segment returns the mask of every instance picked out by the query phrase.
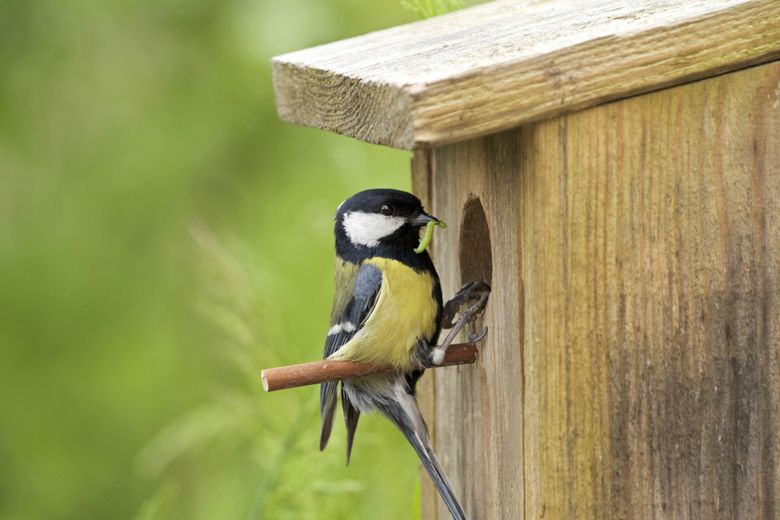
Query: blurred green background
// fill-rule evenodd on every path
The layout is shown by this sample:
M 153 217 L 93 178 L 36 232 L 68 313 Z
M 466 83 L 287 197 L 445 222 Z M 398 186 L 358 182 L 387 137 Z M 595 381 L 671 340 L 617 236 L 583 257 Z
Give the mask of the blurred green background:
M 346 469 L 341 422 L 326 453 L 318 453 L 318 389 L 313 387 L 271 394 L 261 393 L 259 368 L 320 358 L 332 291 L 332 215 L 340 200 L 361 189 L 381 186 L 409 189 L 408 154 L 281 123 L 275 113 L 269 59 L 273 55 L 411 21 L 416 15 L 396 0 L 155 0 L 1 0 L 0 7 L 0 426 L 0 519 L 224 519 L 407 518 L 419 516 L 416 458 L 391 425 L 375 415 L 362 420 L 351 465 Z

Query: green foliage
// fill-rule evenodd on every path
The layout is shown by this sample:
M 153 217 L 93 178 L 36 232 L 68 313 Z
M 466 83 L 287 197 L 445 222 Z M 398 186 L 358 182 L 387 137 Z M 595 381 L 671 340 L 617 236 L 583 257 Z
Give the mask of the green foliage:
M 201 226 L 194 229 L 192 234 L 196 245 L 196 265 L 202 277 L 201 293 L 195 297 L 203 321 L 213 324 L 216 336 L 212 344 L 215 358 L 220 360 L 228 376 L 224 385 L 213 390 L 213 397 L 175 420 L 150 441 L 138 458 L 138 465 L 144 473 L 154 476 L 178 473 L 177 464 L 201 463 L 201 454 L 218 455 L 219 462 L 209 471 L 208 480 L 216 479 L 231 482 L 230 475 L 244 475 L 243 482 L 232 482 L 226 486 L 245 501 L 237 503 L 232 514 L 252 518 L 278 518 L 285 514 L 296 518 L 315 517 L 317 490 L 332 485 L 348 490 L 357 488 L 348 481 L 342 483 L 329 481 L 327 464 L 303 464 L 304 473 L 290 475 L 289 486 L 285 475 L 289 466 L 315 460 L 316 453 L 307 446 L 306 433 L 316 426 L 316 409 L 313 403 L 303 402 L 290 392 L 266 397 L 256 382 L 261 367 L 279 363 L 279 357 L 268 347 L 262 325 L 279 320 L 270 303 L 259 301 L 259 297 L 277 289 L 256 259 L 249 265 L 243 265 L 239 258 L 222 245 L 211 231 Z M 156 518 L 147 511 L 154 511 L 159 499 L 154 495 L 141 511 L 140 518 Z M 284 498 L 292 489 L 296 499 L 285 505 Z M 177 511 L 184 518 L 193 518 L 193 511 Z M 168 509 L 158 518 L 171 518 L 172 512 Z
M 427 18 L 437 16 L 452 11 L 461 9 L 465 6 L 463 0 L 402 0 L 401 4 L 404 8 L 413 13 L 419 18 Z
M 366 3 L 353 0 L 132 0 L 8 0 L 0 4 L 0 270 L 0 468 L 0 518 L 73 520 L 114 518 L 217 519 L 410 518 L 417 507 L 417 463 L 414 455 L 389 423 L 371 415 L 361 422 L 350 468 L 344 467 L 344 426 L 337 424 L 331 447 L 318 453 L 318 390 L 310 388 L 265 395 L 260 389 L 259 368 L 320 358 L 332 291 L 332 214 L 339 202 L 359 189 L 379 186 L 409 188 L 408 155 L 319 131 L 282 124 L 275 114 L 269 63 L 272 55 L 407 22 L 397 0 Z

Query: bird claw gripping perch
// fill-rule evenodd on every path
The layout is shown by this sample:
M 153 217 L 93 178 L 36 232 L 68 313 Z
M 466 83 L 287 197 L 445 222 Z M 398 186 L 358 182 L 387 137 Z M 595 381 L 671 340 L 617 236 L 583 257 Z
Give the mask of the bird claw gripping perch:
M 442 317 L 442 327 L 450 330 L 442 343 L 434 348 L 430 353 L 430 362 L 435 366 L 442 365 L 447 349 L 465 325 L 467 331 L 468 341 L 474 343 L 481 341 L 487 334 L 487 326 L 478 334 L 475 328 L 475 322 L 477 318 L 485 309 L 491 289 L 485 282 L 477 281 L 468 283 L 461 288 L 456 295 L 445 304 Z M 458 313 L 461 317 L 454 321 Z

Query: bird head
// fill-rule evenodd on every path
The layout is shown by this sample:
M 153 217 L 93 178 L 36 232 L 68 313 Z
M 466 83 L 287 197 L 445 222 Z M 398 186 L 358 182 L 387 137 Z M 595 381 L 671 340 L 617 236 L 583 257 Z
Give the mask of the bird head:
M 335 229 L 337 248 L 361 249 L 394 248 L 413 250 L 417 246 L 420 228 L 431 222 L 441 222 L 425 212 L 419 199 L 410 193 L 391 189 L 373 189 L 360 192 L 346 200 L 338 207 L 335 217 Z

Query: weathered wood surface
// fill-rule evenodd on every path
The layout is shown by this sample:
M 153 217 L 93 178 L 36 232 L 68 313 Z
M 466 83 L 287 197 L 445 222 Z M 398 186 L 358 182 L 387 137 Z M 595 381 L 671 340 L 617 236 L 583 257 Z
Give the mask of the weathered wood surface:
M 418 150 L 413 155 L 411 162 L 412 191 L 416 194 L 423 204 L 423 208 L 432 209 L 432 197 L 430 150 Z M 425 420 L 433 420 L 435 416 L 435 371 L 427 371 L 423 378 L 417 383 L 418 404 Z M 422 518 L 429 520 L 436 518 L 438 495 L 437 491 L 425 469 L 420 466 Z M 431 255 L 435 257 L 436 245 L 438 241 L 443 239 L 438 237 L 432 243 L 428 250 Z M 435 430 L 429 422 L 429 432 L 432 442 L 436 445 Z M 451 298 L 453 293 L 444 293 L 444 299 Z M 444 232 L 439 237 L 444 237 Z M 447 229 L 442 230 L 446 233 Z
M 369 142 L 409 149 L 468 139 L 605 102 L 742 68 L 780 56 L 780 1 L 774 0 L 521 0 L 493 2 L 435 18 L 280 56 L 273 60 L 274 83 L 279 114 L 284 120 L 349 135 Z
M 480 362 L 468 369 L 456 368 L 445 377 L 434 375 L 435 412 L 428 424 L 434 432 L 434 445 L 470 519 L 523 519 L 524 485 L 523 334 L 523 317 L 520 281 L 520 235 L 518 197 L 520 192 L 519 155 L 514 140 L 490 138 L 430 150 L 432 211 L 448 222 L 448 228 L 438 235 L 434 259 L 441 276 L 444 294 L 450 294 L 461 286 L 461 241 L 463 216 L 462 209 L 472 195 L 478 196 L 486 214 L 490 235 L 482 238 L 482 248 L 463 251 L 471 263 L 478 264 L 488 256 L 492 256 L 491 286 L 491 296 L 484 315 L 484 323 L 489 330 L 486 340 L 480 344 Z M 425 518 L 449 519 L 446 508 L 439 502 L 437 514 Z M 490 242 L 492 253 L 484 248 Z
M 437 239 L 435 257 L 448 295 L 461 286 L 458 241 L 462 209 L 471 195 L 484 205 L 492 243 L 493 291 L 484 318 L 491 331 L 480 349 L 480 363 L 434 374 L 435 414 L 427 414 L 436 448 L 472 519 L 775 519 L 780 517 L 780 63 L 774 63 L 582 111 L 499 134 L 417 154 L 414 187 L 425 189 L 434 213 L 451 224 Z M 430 511 L 438 499 L 429 493 L 425 519 L 448 519 L 445 507 Z

